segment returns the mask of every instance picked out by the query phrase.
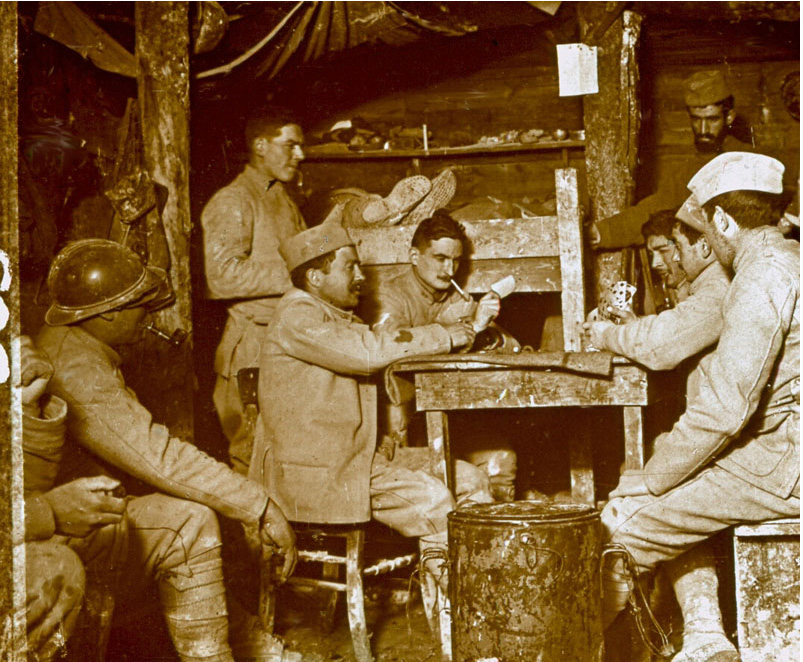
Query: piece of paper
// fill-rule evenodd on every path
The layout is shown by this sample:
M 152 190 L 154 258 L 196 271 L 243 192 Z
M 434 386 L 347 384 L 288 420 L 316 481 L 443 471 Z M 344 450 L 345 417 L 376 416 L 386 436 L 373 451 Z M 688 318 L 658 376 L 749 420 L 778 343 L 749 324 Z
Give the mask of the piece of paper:
M 597 54 L 597 47 L 578 43 L 557 45 L 559 80 L 559 96 L 572 96 L 588 94 L 594 94 L 598 92 Z

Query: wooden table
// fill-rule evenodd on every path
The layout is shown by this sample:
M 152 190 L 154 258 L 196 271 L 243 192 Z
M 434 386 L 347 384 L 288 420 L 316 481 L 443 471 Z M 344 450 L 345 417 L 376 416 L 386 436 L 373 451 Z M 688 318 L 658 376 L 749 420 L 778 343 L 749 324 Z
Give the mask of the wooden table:
M 653 401 L 648 370 L 622 359 L 603 352 L 565 352 L 524 354 L 514 355 L 474 354 L 433 356 L 407 360 L 395 363 L 392 370 L 414 380 L 416 409 L 425 412 L 432 470 L 454 491 L 453 463 L 449 455 L 448 411 L 459 410 L 554 407 L 621 407 L 624 423 L 625 469 L 638 469 L 644 467 L 643 407 Z M 571 490 L 573 498 L 582 502 L 595 504 L 594 479 L 591 446 L 591 429 L 576 429 L 571 436 L 570 447 Z

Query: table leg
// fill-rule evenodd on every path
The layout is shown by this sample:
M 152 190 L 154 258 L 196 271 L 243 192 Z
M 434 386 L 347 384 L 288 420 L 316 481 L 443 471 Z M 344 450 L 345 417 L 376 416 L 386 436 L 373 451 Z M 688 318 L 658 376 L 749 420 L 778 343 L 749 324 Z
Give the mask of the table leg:
M 635 470 L 643 469 L 645 464 L 643 421 L 643 409 L 639 406 L 623 406 L 624 426 L 625 460 L 625 470 Z
M 430 471 L 437 477 L 444 481 L 451 492 L 455 493 L 454 477 L 449 445 L 448 424 L 448 418 L 446 412 L 440 411 L 427 411 L 425 415 L 430 456 Z
M 577 426 L 575 433 L 569 441 L 569 456 L 571 483 L 571 492 L 573 500 L 583 503 L 595 505 L 595 493 L 590 422 L 587 417 L 583 417 L 582 424 Z

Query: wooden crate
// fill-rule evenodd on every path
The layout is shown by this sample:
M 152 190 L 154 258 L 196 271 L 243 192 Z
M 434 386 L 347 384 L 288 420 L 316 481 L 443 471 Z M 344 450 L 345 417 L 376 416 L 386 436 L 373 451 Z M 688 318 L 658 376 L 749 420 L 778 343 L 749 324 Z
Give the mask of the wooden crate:
M 734 530 L 734 563 L 735 569 L 738 643 L 743 662 L 798 662 L 800 658 L 800 519 L 789 519 L 750 525 L 737 526 Z

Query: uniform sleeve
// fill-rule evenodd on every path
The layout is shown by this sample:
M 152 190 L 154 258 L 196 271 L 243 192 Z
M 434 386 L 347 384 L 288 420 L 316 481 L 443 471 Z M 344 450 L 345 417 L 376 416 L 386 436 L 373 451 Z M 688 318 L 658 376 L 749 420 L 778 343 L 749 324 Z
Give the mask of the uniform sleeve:
M 701 292 L 691 296 L 674 308 L 655 315 L 649 315 L 631 323 L 607 328 L 602 337 L 602 349 L 624 356 L 653 370 L 668 370 L 674 368 L 686 359 L 699 353 L 717 342 L 722 328 L 722 302 L 725 290 L 718 288 L 712 292 Z
M 49 387 L 51 391 L 66 401 L 68 406 L 67 427 L 73 438 L 89 451 L 118 468 L 168 494 L 203 504 L 228 517 L 251 524 L 258 524 L 267 504 L 267 493 L 262 486 L 236 473 L 224 464 L 216 461 L 191 444 L 172 437 L 166 427 L 154 422 L 148 410 L 140 404 L 135 394 L 127 388 L 119 371 L 104 355 L 73 352 L 68 346 L 62 349 L 57 357 L 51 356 L 56 371 Z
M 643 244 L 644 240 L 641 231 L 642 225 L 648 220 L 650 215 L 658 211 L 671 207 L 672 202 L 659 192 L 641 199 L 637 204 L 630 207 L 621 212 L 597 221 L 595 225 L 600 235 L 599 249 L 614 249 Z
M 373 323 L 372 328 L 376 331 L 382 330 L 386 332 L 390 332 L 411 325 L 410 313 L 404 298 L 396 288 L 384 286 L 378 289 L 371 315 Z
M 208 290 L 212 298 L 222 299 L 250 298 L 279 295 L 291 287 L 291 283 L 286 264 L 277 250 L 270 254 L 253 254 L 254 231 L 270 231 L 265 228 L 255 228 L 253 213 L 242 194 L 231 190 L 224 189 L 215 194 L 202 213 L 201 221 L 203 229 L 205 269 Z
M 54 515 L 50 506 L 40 493 L 25 494 L 25 541 L 46 540 L 52 537 L 55 533 L 55 520 Z
M 394 361 L 411 356 L 448 352 L 451 348 L 450 335 L 443 326 L 436 324 L 426 326 L 373 331 L 365 324 L 340 320 L 329 321 L 323 312 L 312 303 L 298 302 L 283 311 L 270 333 L 287 354 L 300 360 L 343 374 L 368 375 L 387 366 Z
M 66 405 L 62 402 L 52 398 L 53 402 L 44 408 L 39 417 L 23 412 L 24 487 L 25 493 L 25 541 L 50 539 L 55 533 L 55 522 L 52 509 L 39 490 L 38 485 L 52 486 L 57 473 L 65 431 Z
M 717 348 L 702 360 L 690 379 L 686 410 L 670 432 L 658 438 L 653 455 L 645 467 L 647 487 L 655 494 L 662 494 L 695 473 L 723 450 L 731 440 L 737 436 L 754 414 L 782 347 L 792 314 L 797 286 L 779 270 L 764 274 L 754 267 L 734 280 L 723 310 L 724 325 Z

